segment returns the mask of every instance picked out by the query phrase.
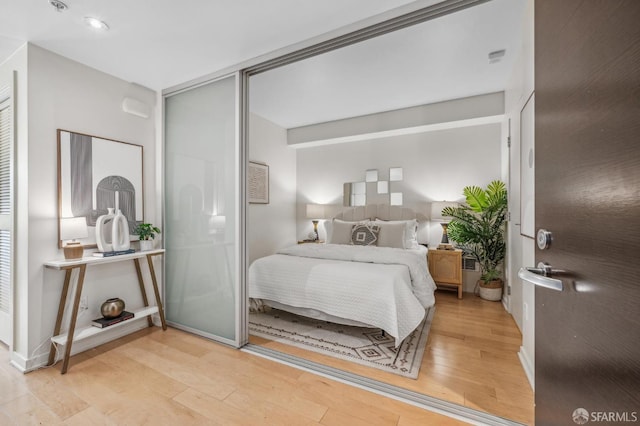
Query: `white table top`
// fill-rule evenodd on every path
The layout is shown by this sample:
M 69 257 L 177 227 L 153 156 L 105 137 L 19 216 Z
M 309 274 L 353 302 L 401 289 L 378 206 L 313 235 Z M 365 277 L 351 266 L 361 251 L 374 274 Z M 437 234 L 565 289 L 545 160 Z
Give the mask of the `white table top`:
M 134 253 L 107 257 L 97 257 L 92 255 L 84 257 L 80 259 L 68 260 L 55 260 L 44 262 L 45 267 L 59 270 L 84 265 L 90 265 L 110 263 L 147 257 L 145 256 L 152 255 L 164 253 L 166 249 L 154 249 L 156 250 L 142 251 L 138 251 Z

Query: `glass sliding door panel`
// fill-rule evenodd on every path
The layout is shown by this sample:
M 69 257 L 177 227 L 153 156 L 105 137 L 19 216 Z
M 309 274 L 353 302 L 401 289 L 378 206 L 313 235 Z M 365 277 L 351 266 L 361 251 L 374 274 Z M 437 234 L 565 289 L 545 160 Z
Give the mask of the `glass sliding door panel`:
M 165 98 L 165 224 L 164 237 L 166 252 L 165 305 L 167 321 L 173 325 L 239 347 L 238 327 L 239 251 L 238 231 L 239 203 L 239 153 L 237 92 L 236 77 L 231 76 Z

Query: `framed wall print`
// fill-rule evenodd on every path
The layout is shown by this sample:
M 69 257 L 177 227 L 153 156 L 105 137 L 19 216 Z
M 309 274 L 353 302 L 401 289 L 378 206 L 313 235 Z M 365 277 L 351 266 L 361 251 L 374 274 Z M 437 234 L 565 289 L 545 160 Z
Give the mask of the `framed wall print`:
M 267 164 L 251 161 L 250 161 L 248 166 L 247 187 L 249 203 L 258 204 L 269 204 L 269 168 Z
M 61 219 L 85 217 L 88 237 L 79 239 L 83 246 L 96 247 L 95 229 L 98 218 L 107 214 L 109 208 L 115 208 L 116 203 L 128 222 L 130 240 L 137 225 L 144 219 L 143 168 L 143 146 L 59 129 L 57 133 L 58 151 L 58 193 L 59 215 L 59 233 Z M 59 247 L 62 247 L 62 241 L 59 237 Z

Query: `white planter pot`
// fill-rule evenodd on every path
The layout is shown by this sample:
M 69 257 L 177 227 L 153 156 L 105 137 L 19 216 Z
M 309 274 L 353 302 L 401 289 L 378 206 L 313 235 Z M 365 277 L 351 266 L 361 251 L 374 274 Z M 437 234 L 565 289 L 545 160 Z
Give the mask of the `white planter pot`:
M 484 286 L 481 281 L 478 282 L 479 292 L 480 297 L 485 300 L 492 301 L 500 301 L 502 298 L 503 287 L 502 280 L 499 280 L 501 286 L 493 288 L 490 286 Z
M 149 251 L 154 249 L 154 240 L 140 240 L 140 250 L 143 251 Z

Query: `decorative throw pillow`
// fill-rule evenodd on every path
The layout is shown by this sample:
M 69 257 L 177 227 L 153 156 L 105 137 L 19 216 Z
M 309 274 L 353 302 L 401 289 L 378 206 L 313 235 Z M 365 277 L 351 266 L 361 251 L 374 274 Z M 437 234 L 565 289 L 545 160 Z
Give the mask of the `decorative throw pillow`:
M 414 249 L 419 247 L 417 239 L 417 233 L 418 223 L 416 219 L 402 220 L 384 220 L 376 217 L 374 223 L 379 225 L 384 223 L 387 224 L 392 224 L 401 223 L 405 225 L 405 235 L 404 248 L 409 249 Z
M 405 249 L 405 229 L 406 227 L 404 223 L 394 223 L 376 222 L 375 224 L 379 226 L 379 232 L 377 246 L 382 247 L 387 247 Z
M 358 221 L 346 221 L 338 219 L 333 219 L 333 220 L 325 222 L 325 228 L 327 232 L 327 243 L 334 244 L 351 244 L 351 232 L 354 225 L 368 223 L 369 219 Z
M 352 229 L 351 236 L 351 244 L 354 245 L 365 245 L 363 246 L 377 245 L 378 236 L 379 232 L 379 228 L 377 225 L 367 224 L 362 224 L 358 225 L 354 225 Z

